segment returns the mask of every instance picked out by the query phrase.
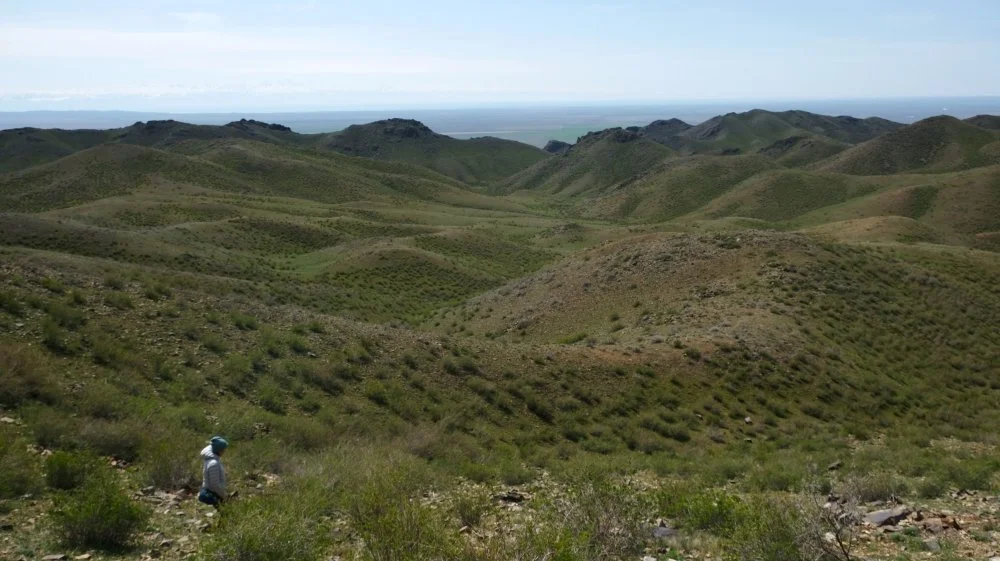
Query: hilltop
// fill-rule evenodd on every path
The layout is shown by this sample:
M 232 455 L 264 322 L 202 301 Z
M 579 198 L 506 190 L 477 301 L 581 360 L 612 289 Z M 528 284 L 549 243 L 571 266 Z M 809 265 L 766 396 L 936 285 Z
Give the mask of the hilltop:
M 758 109 L 743 113 L 731 113 L 715 117 L 660 141 L 681 153 L 694 154 L 700 153 L 743 154 L 759 151 L 777 142 L 798 136 L 818 139 L 819 141 L 834 144 L 853 144 L 865 141 L 899 128 L 900 124 L 877 118 L 859 119 L 851 117 L 831 117 L 800 111 L 773 112 Z
M 616 128 L 588 134 L 579 138 L 575 144 L 565 150 L 562 155 L 544 160 L 496 184 L 493 188 L 493 192 L 506 193 L 528 189 L 540 189 L 563 196 L 589 194 L 607 190 L 651 168 L 675 153 L 671 150 L 633 131 Z
M 819 169 L 857 175 L 881 175 L 912 171 L 931 173 L 953 171 L 1000 162 L 1000 134 L 948 116 L 941 116 L 923 120 L 847 150 L 817 165 Z
M 0 131 L 0 173 L 22 169 L 53 160 L 106 143 L 128 144 L 164 149 L 183 149 L 182 145 L 188 142 L 233 139 L 255 140 L 292 148 L 312 147 L 320 150 L 418 165 L 468 183 L 481 183 L 501 179 L 544 158 L 546 153 L 530 145 L 488 137 L 460 140 L 435 133 L 419 122 L 397 119 L 350 127 L 338 133 L 302 135 L 280 124 L 243 119 L 222 126 L 189 124 L 171 120 L 139 122 L 125 128 L 100 131 L 95 130 L 19 129 Z
M 490 137 L 482 137 L 465 140 L 460 140 L 435 133 L 418 121 L 402 119 L 390 119 L 362 125 L 353 125 L 341 132 L 324 135 L 316 141 L 317 145 L 349 155 L 404 162 L 423 166 L 467 183 L 480 184 L 499 180 L 546 158 L 546 152 L 522 143 Z

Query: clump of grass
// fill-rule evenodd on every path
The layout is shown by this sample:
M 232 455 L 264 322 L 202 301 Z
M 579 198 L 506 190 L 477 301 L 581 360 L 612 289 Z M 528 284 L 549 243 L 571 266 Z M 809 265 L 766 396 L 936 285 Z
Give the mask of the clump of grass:
M 253 561 L 284 561 L 288 559 L 311 561 L 322 559 L 329 540 L 326 532 L 321 531 L 318 524 L 319 514 L 309 509 L 315 500 L 298 493 L 284 498 L 256 497 L 236 502 L 229 506 L 212 536 L 205 546 L 206 559 Z
M 40 462 L 38 457 L 28 451 L 28 443 L 11 428 L 0 426 L 0 471 L 3 475 L 0 479 L 0 499 L 8 499 L 35 492 L 41 489 Z
M 91 475 L 80 489 L 70 495 L 57 495 L 51 515 L 56 533 L 67 546 L 86 548 L 92 547 L 104 550 L 120 550 L 132 545 L 140 533 L 147 525 L 150 514 L 146 508 L 132 499 L 120 486 L 114 474 L 100 471 Z
M 234 312 L 231 315 L 234 326 L 243 331 L 256 330 L 259 324 L 257 318 L 251 315 Z
M 0 343 L 0 370 L 3 374 L 0 378 L 0 405 L 12 408 L 30 400 L 53 403 L 59 399 L 60 392 L 50 372 L 34 349 L 23 345 Z
M 111 307 L 120 310 L 126 310 L 134 308 L 134 304 L 131 297 L 128 294 L 120 292 L 110 292 L 105 295 L 104 302 Z
M 77 489 L 86 481 L 87 477 L 98 469 L 96 458 L 85 454 L 62 451 L 57 451 L 45 459 L 45 477 L 47 485 L 52 489 L 65 490 Z

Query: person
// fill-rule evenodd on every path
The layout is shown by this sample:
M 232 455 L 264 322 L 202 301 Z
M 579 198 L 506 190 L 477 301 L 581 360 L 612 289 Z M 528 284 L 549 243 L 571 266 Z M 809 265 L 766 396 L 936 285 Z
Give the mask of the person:
M 203 484 L 198 496 L 199 501 L 217 508 L 227 499 L 225 472 L 220 459 L 229 445 L 225 439 L 219 436 L 214 436 L 200 454 L 203 464 Z

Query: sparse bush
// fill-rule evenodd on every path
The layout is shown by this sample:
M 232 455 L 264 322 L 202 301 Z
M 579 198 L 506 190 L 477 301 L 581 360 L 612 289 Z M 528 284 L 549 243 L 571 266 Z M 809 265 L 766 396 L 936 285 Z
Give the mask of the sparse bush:
M 0 343 L 0 401 L 0 405 L 12 408 L 28 400 L 34 400 L 50 403 L 57 401 L 59 396 L 59 390 L 50 373 L 35 350 L 22 345 Z
M 86 454 L 61 451 L 56 451 L 45 460 L 45 476 L 47 485 L 51 488 L 61 490 L 70 490 L 75 489 L 83 485 L 89 475 L 95 472 L 98 468 L 97 459 Z
M 465 489 L 455 494 L 453 505 L 453 509 L 461 526 L 466 527 L 475 527 L 479 525 L 486 514 L 490 509 L 492 505 L 490 494 L 485 489 L 475 488 L 470 489 Z
M 111 307 L 120 310 L 126 310 L 134 308 L 134 304 L 131 297 L 128 294 L 119 292 L 110 292 L 105 295 L 104 302 Z
M 678 520 L 684 527 L 708 531 L 724 537 L 731 532 L 737 521 L 737 516 L 741 507 L 739 500 L 733 496 L 718 490 L 693 490 L 675 485 L 663 489 L 657 494 L 662 514 Z
M 250 315 L 234 312 L 231 316 L 234 326 L 241 330 L 247 331 L 248 330 L 256 330 L 258 327 L 258 319 Z
M 759 497 L 753 497 L 741 507 L 736 523 L 724 546 L 726 558 L 731 561 L 806 561 L 807 557 L 802 553 L 800 540 L 802 535 L 803 524 L 798 507 L 787 501 L 770 500 Z
M 95 472 L 79 490 L 69 495 L 57 496 L 51 515 L 56 532 L 67 546 L 86 548 L 91 547 L 106 550 L 119 550 L 131 545 L 148 523 L 149 513 L 147 509 L 135 501 L 120 487 L 113 473 Z
M 193 435 L 177 432 L 169 434 L 156 434 L 146 440 L 141 447 L 140 451 L 146 483 L 160 489 L 170 489 L 193 488 L 199 481 L 197 475 L 199 471 L 196 458 L 191 453 L 191 442 L 196 441 Z
M 408 473 L 398 467 L 381 466 L 379 470 L 372 470 L 358 489 L 351 497 L 348 512 L 353 527 L 363 539 L 365 556 L 373 561 L 399 561 L 452 558 L 457 550 L 457 544 L 453 533 L 448 530 L 438 511 L 433 510 L 412 498 Z
M 205 546 L 205 559 L 216 561 L 284 561 L 290 559 L 309 561 L 321 559 L 328 541 L 327 534 L 318 527 L 319 515 L 308 508 L 314 500 L 299 493 L 282 498 L 256 497 L 235 502 L 227 507 L 227 511 Z
M 0 481 L 0 499 L 6 499 L 18 497 L 24 494 L 33 493 L 41 489 L 42 485 L 40 474 L 40 462 L 37 456 L 29 451 L 27 442 L 16 433 L 13 429 L 0 425 Z
M 208 350 L 219 355 L 223 354 L 228 350 L 228 346 L 222 338 L 212 333 L 207 333 L 202 336 L 201 343 Z
M 909 493 L 909 487 L 905 480 L 896 475 L 886 472 L 874 472 L 850 477 L 845 481 L 844 488 L 845 493 L 857 498 L 861 502 L 887 501 L 903 497 Z
M 24 310 L 23 306 L 16 296 L 10 293 L 0 291 L 0 310 L 2 310 L 13 316 L 19 317 L 24 315 Z

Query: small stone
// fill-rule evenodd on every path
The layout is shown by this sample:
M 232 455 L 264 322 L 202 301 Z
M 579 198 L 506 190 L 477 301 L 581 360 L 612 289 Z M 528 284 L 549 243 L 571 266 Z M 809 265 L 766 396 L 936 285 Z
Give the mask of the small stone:
M 91 558 L 93 556 L 89 553 L 85 553 L 74 557 L 73 559 L 79 561 L 85 561 Z
M 42 557 L 42 561 L 62 561 L 67 559 L 67 555 L 63 554 L 53 554 Z
M 159 547 L 162 549 L 170 548 L 174 544 L 174 540 L 170 539 L 165 539 L 160 542 Z
M 746 416 L 744 420 L 745 424 L 750 425 L 752 424 L 752 419 L 750 416 Z
M 932 552 L 937 552 L 941 550 L 941 546 L 936 538 L 932 538 L 923 540 L 923 544 L 925 549 Z
M 468 526 L 464 526 L 459 529 L 459 533 L 461 534 L 465 534 L 469 532 L 470 531 L 470 527 Z
M 830 471 L 835 471 L 841 468 L 842 467 L 842 463 L 840 460 L 836 460 L 827 466 L 827 470 Z
M 16 421 L 13 418 L 4 416 L 5 417 L 0 417 L 0 423 L 9 424 L 15 424 Z
M 924 521 L 923 524 L 924 529 L 934 534 L 939 534 L 943 532 L 945 528 L 943 521 L 939 518 L 931 518 Z
M 658 561 L 655 557 L 646 555 L 642 559 L 642 561 Z

